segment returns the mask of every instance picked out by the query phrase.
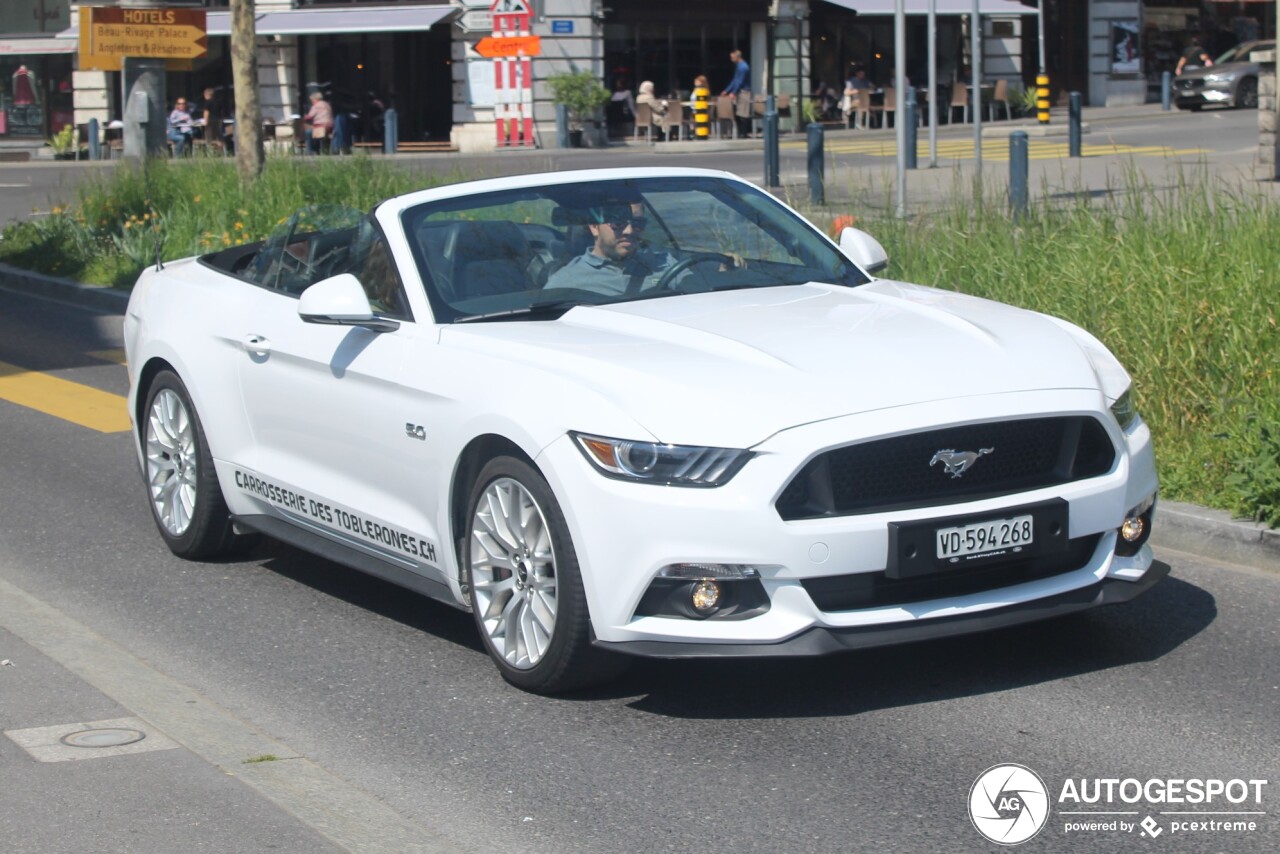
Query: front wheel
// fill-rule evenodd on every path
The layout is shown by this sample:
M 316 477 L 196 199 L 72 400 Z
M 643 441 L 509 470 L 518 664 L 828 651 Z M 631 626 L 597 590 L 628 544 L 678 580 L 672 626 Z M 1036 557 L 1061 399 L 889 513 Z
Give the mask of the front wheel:
M 1234 100 L 1234 104 L 1237 108 L 1252 109 L 1256 109 L 1258 105 L 1258 100 L 1257 79 L 1250 77 L 1246 77 L 1240 81 L 1237 86 Z
M 161 535 L 172 552 L 182 558 L 203 559 L 230 553 L 238 543 L 215 470 L 203 428 L 185 386 L 177 375 L 170 371 L 162 371 L 154 379 L 148 393 L 142 432 L 146 480 L 151 511 Z
M 553 693 L 601 683 L 617 675 L 625 667 L 624 659 L 592 647 L 590 619 L 576 554 L 561 510 L 544 478 L 529 464 L 511 457 L 500 457 L 490 461 L 481 471 L 469 497 L 464 559 L 469 577 L 474 617 L 484 643 L 504 678 L 515 686 L 537 693 Z

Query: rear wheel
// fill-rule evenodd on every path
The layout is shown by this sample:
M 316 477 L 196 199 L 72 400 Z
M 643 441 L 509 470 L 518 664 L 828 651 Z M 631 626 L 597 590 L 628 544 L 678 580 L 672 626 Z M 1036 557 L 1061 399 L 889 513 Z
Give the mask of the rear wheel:
M 531 465 L 511 457 L 498 457 L 486 464 L 475 482 L 469 499 L 464 559 L 470 582 L 473 611 L 483 642 L 505 679 L 518 687 L 537 693 L 553 693 L 601 683 L 619 674 L 626 660 L 593 647 L 590 619 L 576 554 L 562 513 L 544 478 Z
M 162 371 L 155 378 L 149 390 L 142 428 L 146 478 L 152 514 L 163 539 L 174 554 L 189 559 L 209 558 L 228 553 L 238 544 L 201 423 L 182 380 L 171 371 Z

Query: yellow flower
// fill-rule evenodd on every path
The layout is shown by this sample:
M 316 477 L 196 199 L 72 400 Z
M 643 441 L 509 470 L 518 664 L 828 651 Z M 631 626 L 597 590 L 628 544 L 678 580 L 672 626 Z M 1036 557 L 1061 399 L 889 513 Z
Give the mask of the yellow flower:
M 125 221 L 123 224 L 123 228 L 126 229 L 132 228 L 131 227 L 133 223 L 129 221 Z
M 54 215 L 58 215 L 62 213 L 64 209 L 58 206 L 54 206 L 50 212 Z
M 193 199 L 194 203 L 200 204 L 202 197 L 201 195 L 196 195 Z
M 234 223 L 234 228 L 237 230 L 243 230 L 244 226 L 242 222 L 238 221 Z

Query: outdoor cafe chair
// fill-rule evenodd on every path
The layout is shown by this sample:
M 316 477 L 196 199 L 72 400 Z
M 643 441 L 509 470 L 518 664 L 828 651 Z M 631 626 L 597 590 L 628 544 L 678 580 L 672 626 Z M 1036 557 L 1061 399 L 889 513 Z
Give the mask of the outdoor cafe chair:
M 671 140 L 679 138 L 685 138 L 686 108 L 682 102 L 675 100 L 670 102 L 662 123 L 667 139 Z
M 640 103 L 636 105 L 635 118 L 635 125 L 633 137 L 638 139 L 641 135 L 642 129 L 648 142 L 652 142 L 653 119 L 652 108 L 649 103 Z

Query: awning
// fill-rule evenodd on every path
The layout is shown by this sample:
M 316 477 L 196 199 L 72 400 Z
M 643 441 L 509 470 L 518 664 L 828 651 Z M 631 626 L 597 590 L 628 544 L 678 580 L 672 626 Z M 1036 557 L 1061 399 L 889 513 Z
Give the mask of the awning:
M 979 14 L 986 16 L 1007 16 L 1038 15 L 1038 9 L 1033 6 L 1027 6 L 1015 0 L 979 0 Z M 857 12 L 862 15 L 893 15 L 896 11 L 896 0 L 826 0 L 824 1 Z M 936 9 L 938 15 L 967 15 L 972 13 L 973 4 L 972 0 L 937 0 Z M 906 14 L 913 15 L 928 15 L 928 0 L 905 0 Z
M 77 44 L 54 36 L 24 38 L 16 37 L 0 38 L 0 56 L 19 55 L 64 54 L 77 52 Z
M 448 5 L 421 6 L 305 8 L 261 13 L 256 16 L 256 34 L 261 35 L 312 35 L 426 31 L 458 10 Z M 209 36 L 230 36 L 232 14 L 228 11 L 209 11 L 206 17 L 206 29 Z

